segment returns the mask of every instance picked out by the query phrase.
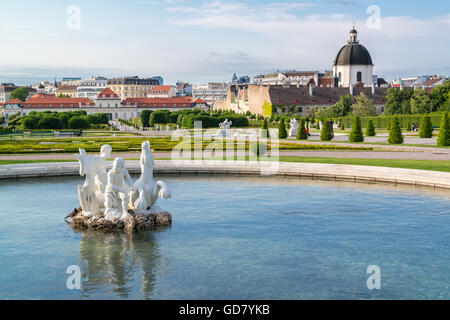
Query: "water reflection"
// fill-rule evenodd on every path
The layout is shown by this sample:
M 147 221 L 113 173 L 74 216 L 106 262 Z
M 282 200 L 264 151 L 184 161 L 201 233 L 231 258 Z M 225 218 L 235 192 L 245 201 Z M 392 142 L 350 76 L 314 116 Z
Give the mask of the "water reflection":
M 93 298 L 98 294 L 110 293 L 113 296 L 120 298 L 136 297 L 138 288 L 141 294 L 142 298 L 147 299 L 151 298 L 154 290 L 156 275 L 156 271 L 161 261 L 161 256 L 158 243 L 155 239 L 154 231 L 146 231 L 133 234 L 119 233 L 109 233 L 87 230 L 81 232 L 80 257 L 80 264 L 82 275 L 82 298 Z

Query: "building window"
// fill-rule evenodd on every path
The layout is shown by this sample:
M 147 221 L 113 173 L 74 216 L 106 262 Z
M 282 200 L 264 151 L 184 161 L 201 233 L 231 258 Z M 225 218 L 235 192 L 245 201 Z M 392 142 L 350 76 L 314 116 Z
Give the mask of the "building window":
M 362 72 L 357 72 L 357 82 L 361 82 L 362 80 Z
M 342 81 L 342 75 L 340 71 L 338 74 L 339 83 L 340 82 Z

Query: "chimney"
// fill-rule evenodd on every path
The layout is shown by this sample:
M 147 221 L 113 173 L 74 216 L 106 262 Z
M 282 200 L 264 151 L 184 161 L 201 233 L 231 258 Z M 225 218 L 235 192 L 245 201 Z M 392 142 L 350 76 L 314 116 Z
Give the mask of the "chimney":
M 350 84 L 349 91 L 350 91 L 350 95 L 353 96 L 353 84 Z
M 311 84 L 309 87 L 309 95 L 312 96 L 313 96 L 313 88 Z
M 372 95 L 375 95 L 375 85 L 373 82 L 372 87 Z

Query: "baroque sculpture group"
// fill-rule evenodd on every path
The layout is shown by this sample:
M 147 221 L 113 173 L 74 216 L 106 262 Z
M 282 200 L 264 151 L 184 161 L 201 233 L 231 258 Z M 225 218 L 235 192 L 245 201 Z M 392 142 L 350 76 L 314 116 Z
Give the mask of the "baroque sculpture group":
M 142 149 L 140 161 L 141 175 L 139 179 L 134 183 L 128 171 L 125 167 L 125 162 L 123 158 L 114 158 L 112 169 L 107 170 L 107 159 L 111 156 L 112 149 L 110 145 L 103 145 L 100 151 L 100 155 L 87 155 L 84 149 L 79 149 L 79 155 L 76 155 L 80 164 L 80 175 L 86 177 L 84 184 L 78 187 L 78 195 L 80 206 L 80 210 L 73 215 L 82 216 L 84 221 L 90 218 L 117 223 L 126 221 L 138 217 L 146 219 L 150 216 L 154 218 L 163 211 L 155 203 L 160 198 L 170 198 L 171 194 L 164 182 L 160 181 L 154 182 L 153 177 L 153 170 L 154 158 L 151 152 L 149 141 L 142 142 Z

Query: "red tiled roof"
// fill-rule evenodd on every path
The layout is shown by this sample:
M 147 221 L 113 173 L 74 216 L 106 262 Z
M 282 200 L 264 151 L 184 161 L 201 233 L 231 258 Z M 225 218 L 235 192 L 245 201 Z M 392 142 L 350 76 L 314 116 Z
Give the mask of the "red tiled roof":
M 174 97 L 172 98 L 128 98 L 123 101 L 121 105 L 129 105 L 127 104 L 133 105 L 137 104 L 138 107 L 160 107 L 164 108 L 175 107 L 192 107 L 194 102 L 192 97 Z
M 104 90 L 99 93 L 98 98 L 118 98 L 118 95 L 114 91 L 109 88 L 105 88 Z
M 156 86 L 147 93 L 169 93 L 169 92 L 172 87 L 173 86 L 167 86 L 160 85 Z
M 24 103 L 24 108 L 77 108 L 80 106 L 95 106 L 94 102 L 88 98 L 82 98 L 60 97 L 40 95 L 35 95 L 31 98 L 27 99 Z
M 206 104 L 206 101 L 203 100 L 199 98 L 197 98 L 194 102 L 194 103 L 201 104 Z
M 12 99 L 10 100 L 6 103 L 4 104 L 24 104 L 22 103 L 24 102 L 19 99 Z

